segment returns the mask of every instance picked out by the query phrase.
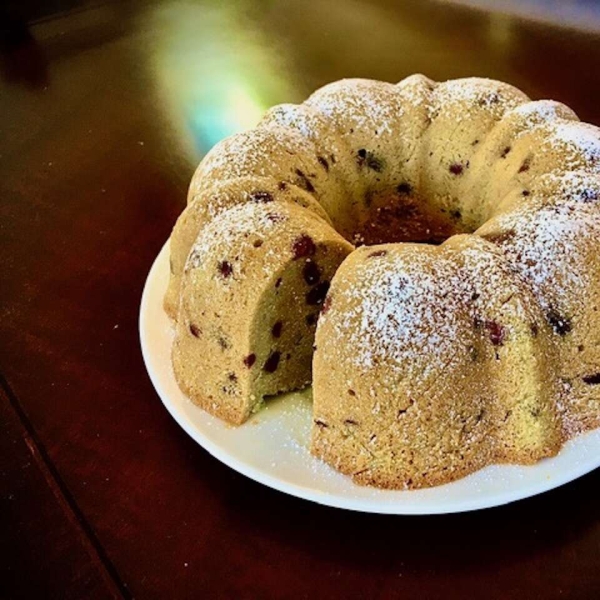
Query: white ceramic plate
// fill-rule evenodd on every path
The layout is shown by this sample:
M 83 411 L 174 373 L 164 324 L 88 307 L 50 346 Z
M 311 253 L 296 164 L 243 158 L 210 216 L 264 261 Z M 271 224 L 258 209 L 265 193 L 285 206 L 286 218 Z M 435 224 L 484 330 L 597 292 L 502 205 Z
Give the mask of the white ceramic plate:
M 529 467 L 501 465 L 489 467 L 456 482 L 434 488 L 412 491 L 391 491 L 361 487 L 310 455 L 308 448 L 311 417 L 310 393 L 287 394 L 273 401 L 241 427 L 229 426 L 192 404 L 179 390 L 171 368 L 170 352 L 173 335 L 171 324 L 161 305 L 168 280 L 168 248 L 165 244 L 148 275 L 142 298 L 139 324 L 143 356 L 151 379 L 164 405 L 181 427 L 198 443 L 216 458 L 237 471 L 261 483 L 291 495 L 335 507 L 375 513 L 408 514 L 430 514 L 459 512 L 492 507 L 535 495 L 562 485 L 587 473 L 600 465 L 600 428 L 570 441 L 557 456 Z

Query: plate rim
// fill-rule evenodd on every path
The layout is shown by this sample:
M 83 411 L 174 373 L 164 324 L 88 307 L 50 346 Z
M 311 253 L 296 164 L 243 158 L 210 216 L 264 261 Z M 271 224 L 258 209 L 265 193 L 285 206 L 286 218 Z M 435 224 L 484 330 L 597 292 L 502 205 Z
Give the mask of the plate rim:
M 451 514 L 481 510 L 501 506 L 538 495 L 560 487 L 591 472 L 600 466 L 600 455 L 596 458 L 596 462 L 582 462 L 579 468 L 570 470 L 563 475 L 546 481 L 524 493 L 517 487 L 490 495 L 478 496 L 450 505 L 441 504 L 439 510 L 428 506 L 424 511 L 417 505 L 398 505 L 383 503 L 371 498 L 354 498 L 323 492 L 298 484 L 290 483 L 239 460 L 203 434 L 190 420 L 177 403 L 172 401 L 163 386 L 159 374 L 152 368 L 151 351 L 145 320 L 149 312 L 148 308 L 151 304 L 151 292 L 156 280 L 160 280 L 162 262 L 168 262 L 169 240 L 167 240 L 155 258 L 145 280 L 141 297 L 138 319 L 139 338 L 144 365 L 154 388 L 163 405 L 179 426 L 198 444 L 212 456 L 233 470 L 261 484 L 286 494 L 325 506 L 365 513 L 416 516 L 422 516 L 438 514 Z M 384 492 L 400 492 L 410 494 L 411 490 L 380 490 Z M 585 436 L 600 429 L 581 434 Z

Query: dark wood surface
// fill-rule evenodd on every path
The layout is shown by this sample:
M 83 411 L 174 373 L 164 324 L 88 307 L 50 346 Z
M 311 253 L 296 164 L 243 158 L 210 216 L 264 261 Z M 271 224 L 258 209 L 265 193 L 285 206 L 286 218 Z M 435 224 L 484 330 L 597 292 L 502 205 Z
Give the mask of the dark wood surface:
M 553 492 L 501 508 L 470 514 L 416 518 L 364 515 L 320 507 L 262 487 L 220 464 L 186 436 L 164 410 L 148 379 L 140 354 L 137 325 L 140 296 L 147 272 L 184 204 L 187 183 L 201 154 L 221 136 L 247 125 L 268 105 L 302 99 L 319 85 L 348 75 L 395 80 L 419 70 L 438 80 L 476 74 L 514 82 L 534 97 L 549 97 L 569 103 L 583 119 L 600 124 L 600 37 L 427 2 L 314 2 L 236 2 L 232 3 L 136 2 L 84 4 L 38 22 L 29 29 L 16 27 L 3 33 L 0 57 L 0 537 L 0 598 L 388 598 L 591 599 L 600 597 L 600 473 L 596 472 Z

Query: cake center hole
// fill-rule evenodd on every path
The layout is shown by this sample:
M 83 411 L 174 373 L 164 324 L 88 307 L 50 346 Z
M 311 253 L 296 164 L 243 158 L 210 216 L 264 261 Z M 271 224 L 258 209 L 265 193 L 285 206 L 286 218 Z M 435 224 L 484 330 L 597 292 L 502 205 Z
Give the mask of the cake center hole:
M 457 208 L 435 207 L 424 198 L 420 197 L 408 183 L 402 183 L 392 190 L 375 192 L 369 191 L 365 194 L 364 209 L 354 227 L 350 241 L 356 245 L 371 245 L 400 242 L 424 243 L 438 245 L 453 235 L 460 233 L 470 233 L 474 230 L 466 226 L 461 211 Z

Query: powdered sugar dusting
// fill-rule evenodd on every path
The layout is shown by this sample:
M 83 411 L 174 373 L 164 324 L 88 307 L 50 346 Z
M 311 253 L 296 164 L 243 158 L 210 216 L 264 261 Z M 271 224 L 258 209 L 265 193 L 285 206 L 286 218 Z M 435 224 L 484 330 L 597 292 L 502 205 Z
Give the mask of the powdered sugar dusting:
M 424 247 L 402 252 L 389 249 L 385 257 L 367 258 L 353 264 L 351 277 L 362 283 L 341 290 L 335 284 L 332 292 L 334 309 L 322 317 L 324 322 L 332 318 L 337 339 L 331 346 L 353 347 L 352 362 L 363 373 L 382 364 L 407 376 L 414 370 L 421 382 L 453 361 L 458 347 L 466 348 L 472 338 L 474 319 L 493 319 L 508 309 L 517 320 L 533 319 L 536 312 L 531 297 L 525 296 L 501 251 L 477 238 L 468 237 L 457 246 L 450 244 L 433 251 Z M 335 307 L 341 300 L 344 310 L 343 315 L 337 314 Z M 505 305 L 517 293 L 521 301 Z M 371 253 L 373 249 L 365 249 L 358 252 Z
M 258 127 L 252 130 L 236 134 L 225 139 L 215 146 L 206 156 L 199 166 L 192 182 L 190 193 L 195 194 L 209 186 L 216 180 L 231 179 L 250 175 L 261 176 L 269 176 L 277 174 L 284 170 L 286 165 L 280 158 L 287 156 L 314 157 L 315 153 L 315 146 L 310 140 L 296 132 L 273 125 Z
M 229 195 L 225 194 L 213 193 L 210 202 L 207 202 L 200 208 L 206 210 L 208 216 L 208 220 L 212 220 L 218 215 L 231 207 L 231 199 Z M 252 201 L 251 189 L 247 189 L 240 192 L 240 204 Z
M 526 139 L 525 143 L 529 143 L 527 139 L 533 133 L 541 134 L 542 137 L 550 137 L 556 130 L 556 125 L 557 121 L 561 121 L 567 125 L 579 122 L 576 114 L 563 104 L 557 102 L 546 100 L 527 102 L 518 106 L 507 113 L 506 117 L 513 123 L 513 144 L 522 138 Z
M 264 124 L 275 123 L 284 127 L 291 127 L 297 130 L 305 137 L 314 141 L 323 142 L 321 137 L 324 133 L 332 136 L 333 132 L 327 130 L 331 128 L 325 118 L 318 112 L 307 106 L 290 104 L 282 104 L 272 108 L 265 117 Z
M 251 249 L 256 240 L 282 234 L 294 226 L 291 219 L 294 207 L 283 205 L 271 207 L 248 203 L 230 208 L 222 214 L 222 218 L 212 220 L 201 232 L 191 250 L 186 265 L 186 270 L 198 268 L 207 263 L 212 265 L 214 262 L 237 252 L 237 262 L 232 267 L 232 277 L 237 281 L 245 276 L 244 264 L 242 258 L 243 251 Z M 272 275 L 276 264 L 281 260 L 281 252 L 271 245 L 261 246 L 263 271 L 267 277 Z M 218 277 L 218 272 L 212 269 L 213 277 Z M 236 268 L 239 263 L 242 268 Z
M 511 114 L 517 115 L 525 128 L 533 127 L 549 121 L 553 121 L 557 119 L 564 119 L 577 120 L 575 113 L 568 107 L 558 102 L 547 100 L 533 101 L 527 102 L 518 106 L 511 111 Z
M 415 107 L 421 107 L 429 104 L 431 93 L 439 84 L 433 81 L 421 74 L 415 74 L 404 79 L 396 84 L 396 88 L 401 97 L 401 101 L 409 104 L 408 109 Z
M 424 377 L 451 359 L 453 351 L 451 346 L 463 338 L 463 328 L 453 309 L 451 298 L 456 297 L 454 270 L 451 264 L 443 259 L 432 262 L 428 255 L 416 252 L 411 254 L 402 253 L 381 259 L 367 259 L 355 265 L 352 276 L 361 282 L 360 286 L 350 287 L 344 293 L 349 307 L 341 318 L 337 317 L 334 322 L 339 342 L 354 349 L 352 362 L 362 370 L 367 370 L 384 361 L 393 370 L 411 369 L 414 365 Z M 442 297 L 446 297 L 449 302 L 442 302 Z
M 447 81 L 438 85 L 433 92 L 431 105 L 429 106 L 431 119 L 445 114 L 458 123 L 471 118 L 474 111 L 484 109 L 499 118 L 504 112 L 528 100 L 527 96 L 512 86 L 488 79 L 478 78 L 467 78 Z
M 549 196 L 559 196 L 568 200 L 576 200 L 584 203 L 594 201 L 600 199 L 600 176 L 591 172 L 581 171 L 571 171 L 563 173 L 550 173 L 540 178 L 539 183 L 540 188 L 548 193 Z
M 553 123 L 550 130 L 550 134 L 546 140 L 542 148 L 560 152 L 559 167 L 564 170 L 582 167 L 582 160 L 596 172 L 600 172 L 600 129 L 590 124 L 560 120 Z
M 524 278 L 533 288 L 542 306 L 546 308 L 552 303 L 572 308 L 578 298 L 585 298 L 589 284 L 589 270 L 581 267 L 587 263 L 585 255 L 600 237 L 600 211 L 594 202 L 600 197 L 600 179 L 585 173 L 573 172 L 560 175 L 549 174 L 539 183 L 551 193 L 550 200 L 533 201 L 494 219 L 494 226 L 506 231 L 515 231 L 514 235 L 502 245 L 510 261 L 517 265 Z
M 384 82 L 362 79 L 345 79 L 323 87 L 310 96 L 306 103 L 336 122 L 344 121 L 344 132 L 354 129 L 358 131 L 364 130 L 372 133 L 375 129 L 378 135 L 384 133 L 389 135 L 398 134 L 392 128 L 392 123 L 404 113 L 404 108 L 398 101 L 398 92 L 394 85 Z

